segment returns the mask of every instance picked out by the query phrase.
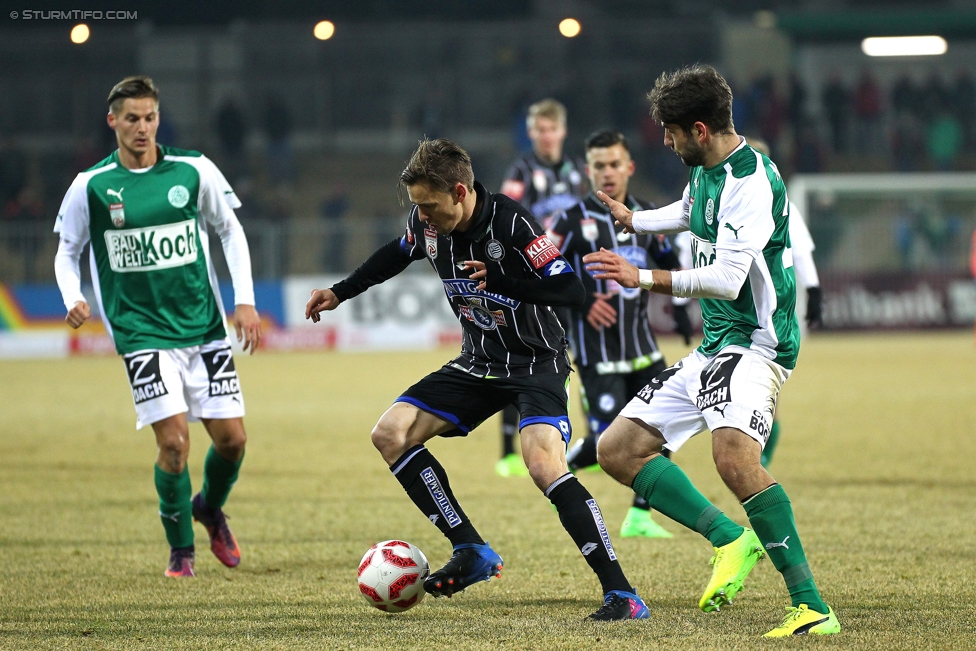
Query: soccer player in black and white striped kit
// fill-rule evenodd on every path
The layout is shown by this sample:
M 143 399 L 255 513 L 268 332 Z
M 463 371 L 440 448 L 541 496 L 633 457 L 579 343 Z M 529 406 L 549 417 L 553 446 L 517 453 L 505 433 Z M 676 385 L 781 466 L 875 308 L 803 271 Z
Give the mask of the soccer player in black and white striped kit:
M 582 306 L 570 308 L 565 322 L 583 389 L 589 428 L 587 435 L 570 449 L 567 456 L 572 471 L 597 464 L 597 440 L 632 397 L 667 367 L 648 321 L 648 296 L 645 290 L 623 288 L 618 283 L 597 280 L 583 269 L 582 256 L 604 249 L 618 253 L 640 268 L 678 269 L 681 265 L 677 254 L 665 236 L 627 233 L 614 220 L 608 208 L 592 193 L 552 220 L 548 233 L 583 282 L 587 294 Z M 629 181 L 635 170 L 626 138 L 612 129 L 593 133 L 585 142 L 587 164 L 585 170 L 593 187 L 636 210 L 654 208 L 652 204 L 635 199 L 628 191 Z M 621 528 L 621 537 L 669 538 L 673 535 L 652 519 L 649 504 L 637 494 Z M 693 331 L 683 303 L 672 307 L 677 329 L 688 344 Z
M 554 216 L 574 206 L 586 193 L 587 185 L 583 170 L 583 161 L 564 155 L 563 145 L 567 134 L 567 112 L 564 104 L 548 97 L 529 106 L 526 122 L 527 133 L 532 143 L 532 151 L 516 160 L 509 168 L 501 187 L 501 193 L 522 204 L 547 228 Z M 519 415 L 515 407 L 506 407 L 502 413 L 502 454 L 495 467 L 496 473 L 502 477 L 523 476 L 528 474 L 521 458 L 515 451 L 515 438 L 518 432 Z M 565 321 L 567 310 L 559 309 L 556 316 Z
M 523 456 L 534 483 L 555 506 L 561 522 L 602 584 L 604 604 L 588 618 L 603 621 L 647 618 L 648 610 L 622 572 L 596 500 L 569 471 L 564 452 L 572 434 L 566 406 L 570 366 L 564 332 L 551 307 L 580 305 L 584 298 L 583 285 L 540 225 L 525 208 L 505 196 L 488 192 L 474 177 L 468 153 L 448 140 L 422 141 L 399 178 L 413 205 L 403 236 L 382 247 L 346 279 L 327 289 L 313 291 L 306 308 L 306 317 L 318 322 L 320 314 L 403 271 L 414 260 L 426 259 L 444 283 L 445 295 L 463 328 L 462 353 L 405 391 L 381 417 L 370 437 L 417 508 L 452 542 L 453 554 L 447 564 L 424 580 L 424 589 L 437 597 L 461 591 L 470 585 L 500 575 L 502 559 L 479 534 L 455 498 L 445 470 L 423 444 L 435 436 L 463 436 L 507 405 L 515 405 L 521 414 L 520 429 Z

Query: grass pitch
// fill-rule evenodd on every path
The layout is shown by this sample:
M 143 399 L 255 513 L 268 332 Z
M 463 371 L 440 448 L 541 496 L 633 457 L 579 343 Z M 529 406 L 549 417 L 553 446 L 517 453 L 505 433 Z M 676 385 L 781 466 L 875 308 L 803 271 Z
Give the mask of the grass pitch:
M 805 342 L 799 365 L 780 399 L 783 437 L 771 470 L 792 498 L 801 535 L 821 591 L 840 617 L 844 633 L 832 638 L 764 641 L 759 636 L 778 622 L 790 600 L 780 577 L 766 560 L 757 567 L 734 606 L 720 613 L 702 614 L 695 606 L 709 575 L 710 546 L 701 537 L 658 515 L 676 537 L 668 541 L 614 538 L 623 567 L 652 610 L 648 621 L 601 625 L 581 621 L 600 604 L 599 585 L 530 479 L 499 479 L 492 471 L 499 449 L 498 420 L 492 420 L 464 440 L 435 440 L 429 445 L 448 470 L 457 496 L 479 530 L 507 561 L 503 577 L 451 599 L 428 599 L 407 614 L 387 615 L 368 606 L 355 588 L 356 563 L 370 544 L 397 536 L 419 545 L 436 568 L 449 556 L 449 544 L 416 510 L 369 443 L 370 428 L 399 392 L 454 355 L 454 351 L 375 354 L 266 354 L 237 358 L 248 409 L 249 446 L 241 478 L 227 506 L 244 555 L 239 569 L 227 570 L 209 553 L 204 530 L 197 526 L 197 579 L 173 580 L 162 577 L 168 551 L 158 519 L 152 472 L 155 448 L 150 430 L 137 431 L 122 364 L 115 358 L 0 363 L 0 649 L 192 649 L 215 648 L 348 649 L 759 649 L 792 646 L 850 649 L 976 648 L 976 436 L 976 351 L 969 333 L 813 337 Z M 743 511 L 716 477 L 706 435 L 700 435 L 674 456 L 705 494 L 737 521 L 746 523 Z M 597 498 L 615 534 L 630 500 L 627 491 L 602 474 L 584 473 L 581 479 Z M 208 441 L 200 425 L 193 425 L 190 469 L 197 491 Z M 675 340 L 664 341 L 669 361 L 686 351 Z

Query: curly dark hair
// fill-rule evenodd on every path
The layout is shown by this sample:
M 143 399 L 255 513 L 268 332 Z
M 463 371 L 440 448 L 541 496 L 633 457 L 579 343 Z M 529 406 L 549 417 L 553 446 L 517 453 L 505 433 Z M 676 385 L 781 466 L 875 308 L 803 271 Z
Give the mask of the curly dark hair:
M 400 175 L 400 183 L 404 188 L 420 182 L 426 182 L 435 190 L 442 192 L 450 192 L 459 182 L 469 189 L 473 189 L 474 177 L 470 155 L 462 148 L 447 139 L 439 139 L 433 140 L 423 139 Z
M 655 85 L 648 95 L 651 106 L 651 114 L 654 119 L 662 124 L 675 124 L 681 127 L 687 134 L 695 122 L 701 122 L 717 133 L 729 132 L 733 128 L 732 111 L 732 92 L 725 79 L 712 66 L 697 64 L 663 74 L 656 80 Z

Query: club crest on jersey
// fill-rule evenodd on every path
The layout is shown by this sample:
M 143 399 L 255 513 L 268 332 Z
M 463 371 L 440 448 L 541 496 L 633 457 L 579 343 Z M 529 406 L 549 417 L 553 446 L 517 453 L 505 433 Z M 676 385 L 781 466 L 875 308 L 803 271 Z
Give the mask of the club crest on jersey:
M 118 228 L 125 226 L 125 220 L 124 207 L 122 203 L 113 203 L 108 206 L 109 210 L 109 214 L 113 225 Z
M 708 198 L 706 204 L 704 218 L 707 224 L 710 225 L 714 222 L 714 203 L 712 198 Z
M 184 185 L 176 185 L 171 187 L 167 195 L 167 198 L 170 204 L 175 208 L 179 209 L 186 206 L 190 196 L 189 191 Z
M 533 171 L 532 179 L 533 185 L 537 192 L 541 193 L 545 191 L 548 185 L 548 183 L 545 172 L 539 169 Z
M 437 255 L 437 233 L 433 230 L 425 227 L 424 232 L 426 247 L 426 251 L 430 259 L 436 259 Z
M 589 242 L 595 242 L 598 237 L 598 226 L 596 220 L 591 218 L 582 219 L 580 223 L 583 238 Z
M 478 298 L 469 298 L 467 305 L 461 306 L 460 311 L 462 315 L 483 330 L 495 330 L 499 325 L 507 327 L 507 321 L 503 312 L 500 310 L 495 311 L 489 310 L 483 305 L 483 300 Z
M 492 260 L 497 262 L 501 260 L 505 257 L 505 250 L 503 245 L 496 239 L 492 238 L 486 243 L 485 248 L 486 255 Z
M 547 235 L 543 234 L 532 241 L 525 249 L 525 253 L 536 270 L 540 269 L 560 255 L 559 249 L 554 245 Z

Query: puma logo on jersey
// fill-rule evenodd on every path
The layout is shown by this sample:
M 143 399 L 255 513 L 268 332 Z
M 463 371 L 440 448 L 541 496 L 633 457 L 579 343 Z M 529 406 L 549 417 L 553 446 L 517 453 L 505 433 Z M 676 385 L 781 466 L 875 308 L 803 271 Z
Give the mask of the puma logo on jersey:
M 731 226 L 730 222 L 725 222 L 724 226 L 729 229 L 733 231 L 734 235 L 737 239 L 739 238 L 738 234 L 738 230 L 742 229 L 739 226 L 738 228 Z
M 106 191 L 109 196 L 113 196 L 117 197 L 120 202 L 122 201 L 122 192 L 124 191 L 124 187 L 117 191 L 112 189 L 107 189 Z
M 159 515 L 164 518 L 170 519 L 174 522 L 178 522 L 178 520 L 180 513 L 178 512 L 172 514 L 168 514 L 161 511 L 159 511 Z
M 766 544 L 765 547 L 768 551 L 769 550 L 775 547 L 780 547 L 784 548 L 788 550 L 789 548 L 787 544 L 786 544 L 790 536 L 788 535 L 780 542 L 771 542 Z

